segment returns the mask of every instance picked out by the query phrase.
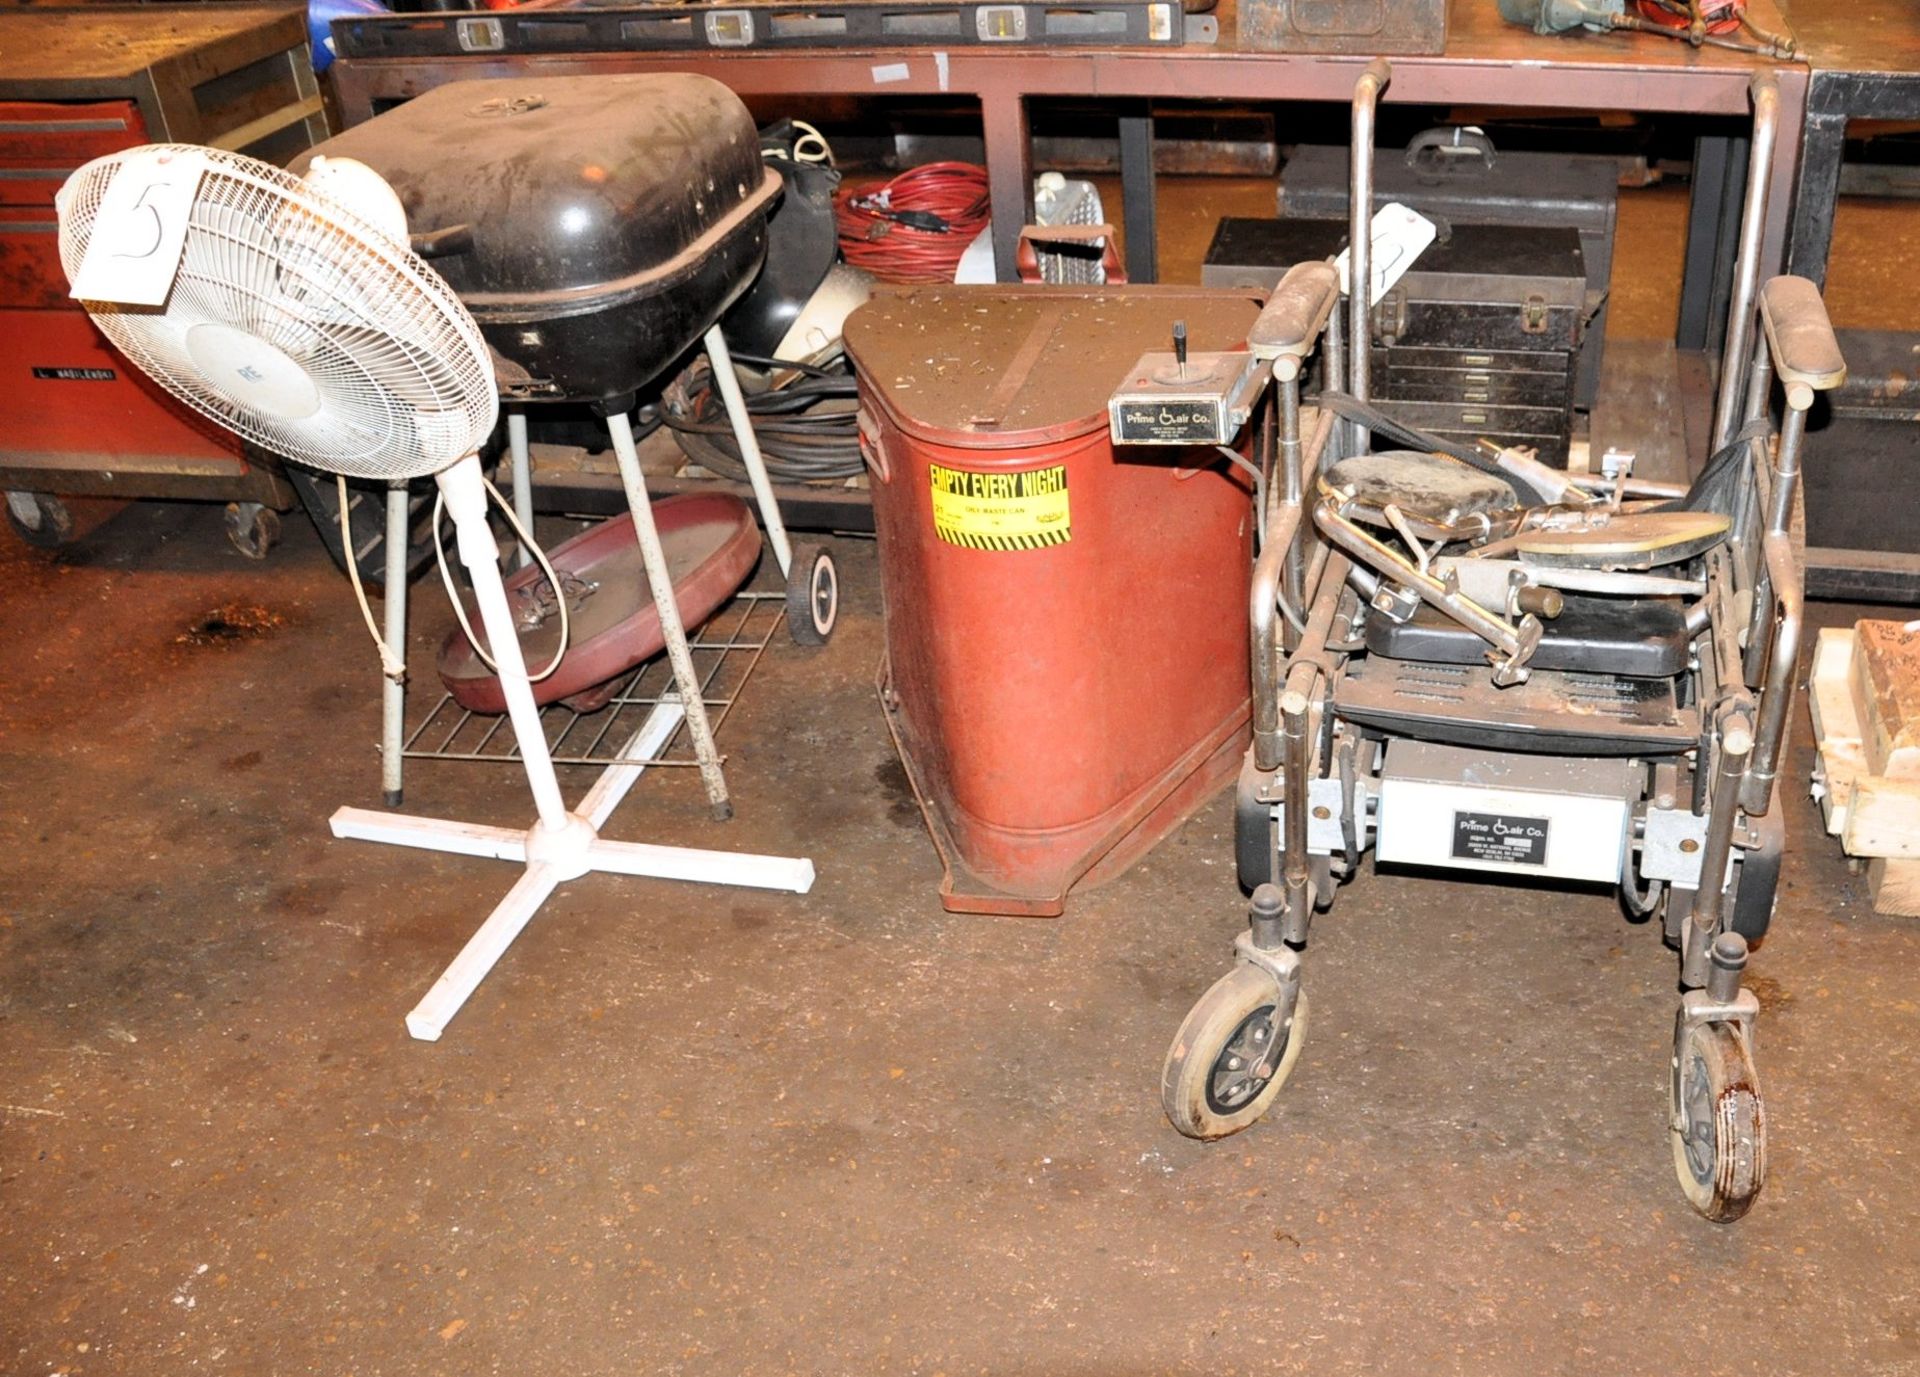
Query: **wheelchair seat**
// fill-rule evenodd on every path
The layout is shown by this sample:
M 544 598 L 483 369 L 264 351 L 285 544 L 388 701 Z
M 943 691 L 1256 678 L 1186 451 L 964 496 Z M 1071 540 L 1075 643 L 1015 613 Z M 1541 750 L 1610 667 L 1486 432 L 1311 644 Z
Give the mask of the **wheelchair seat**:
M 1543 636 L 1528 662 L 1534 669 L 1615 675 L 1628 678 L 1672 678 L 1687 669 L 1690 638 L 1681 601 L 1673 597 L 1623 598 L 1568 594 L 1558 617 L 1542 623 Z M 1422 606 L 1408 622 L 1396 623 L 1384 617 L 1367 618 L 1364 644 L 1369 652 L 1398 659 L 1452 665 L 1484 666 L 1487 644 L 1480 636 L 1432 607 Z

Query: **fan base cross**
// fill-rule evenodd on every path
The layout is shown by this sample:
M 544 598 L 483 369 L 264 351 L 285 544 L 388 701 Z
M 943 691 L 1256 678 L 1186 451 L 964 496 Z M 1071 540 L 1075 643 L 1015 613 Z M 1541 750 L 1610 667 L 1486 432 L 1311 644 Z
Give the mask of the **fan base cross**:
M 592 871 L 802 893 L 809 891 L 816 876 L 812 860 L 605 840 L 599 830 L 681 724 L 687 709 L 676 696 L 666 695 L 574 809 L 564 807 L 499 570 L 499 551 L 486 520 L 486 494 L 477 458 L 469 456 L 438 475 L 490 646 L 494 647 L 500 680 L 539 818 L 532 827 L 517 829 L 343 807 L 330 819 L 333 836 L 520 862 L 527 868 L 406 1020 L 414 1038 L 434 1041 L 557 887 Z

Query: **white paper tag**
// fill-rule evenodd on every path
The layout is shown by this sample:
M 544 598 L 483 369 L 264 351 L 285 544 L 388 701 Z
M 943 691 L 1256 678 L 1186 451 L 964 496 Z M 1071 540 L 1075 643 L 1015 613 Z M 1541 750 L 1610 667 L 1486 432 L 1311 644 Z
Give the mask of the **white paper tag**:
M 1435 224 L 1401 203 L 1392 202 L 1378 208 L 1372 218 L 1370 234 L 1371 257 L 1370 266 L 1371 287 L 1368 306 L 1376 305 L 1437 236 Z M 1336 259 L 1342 292 L 1350 294 L 1349 277 L 1350 250 L 1343 250 Z
M 159 307 L 165 302 L 180 265 L 192 204 L 207 163 L 197 152 L 172 150 L 162 153 L 126 157 L 106 191 L 95 214 L 91 238 L 69 294 L 73 299 Z

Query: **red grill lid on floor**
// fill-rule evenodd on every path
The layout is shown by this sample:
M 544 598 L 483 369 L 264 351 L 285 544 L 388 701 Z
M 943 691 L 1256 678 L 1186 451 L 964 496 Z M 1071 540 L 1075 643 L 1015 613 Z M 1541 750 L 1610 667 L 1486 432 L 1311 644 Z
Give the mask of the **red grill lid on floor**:
M 596 525 L 547 552 L 566 595 L 571 626 L 567 653 L 554 673 L 532 685 L 536 701 L 542 705 L 588 692 L 660 653 L 665 642 L 636 539 L 630 512 Z M 690 631 L 717 611 L 746 580 L 760 552 L 759 532 L 750 508 L 731 494 L 700 494 L 672 496 L 652 504 L 681 616 Z M 505 581 L 529 670 L 536 673 L 550 661 L 559 643 L 560 619 L 552 585 L 537 563 L 519 571 Z M 471 711 L 498 715 L 507 709 L 499 681 L 457 626 L 443 643 L 438 666 L 443 683 L 457 703 Z M 484 643 L 484 632 L 469 600 L 468 620 Z

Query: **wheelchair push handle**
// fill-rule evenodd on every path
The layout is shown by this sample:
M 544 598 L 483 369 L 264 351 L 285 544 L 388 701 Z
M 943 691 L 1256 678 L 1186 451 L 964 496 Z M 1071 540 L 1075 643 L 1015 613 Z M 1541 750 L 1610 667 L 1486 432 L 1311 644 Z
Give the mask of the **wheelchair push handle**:
M 1804 413 L 1811 406 L 1815 392 L 1833 389 L 1845 381 L 1847 369 L 1818 287 L 1804 277 L 1783 275 L 1768 280 L 1760 293 L 1760 314 L 1775 373 L 1785 388 L 1787 406 Z

